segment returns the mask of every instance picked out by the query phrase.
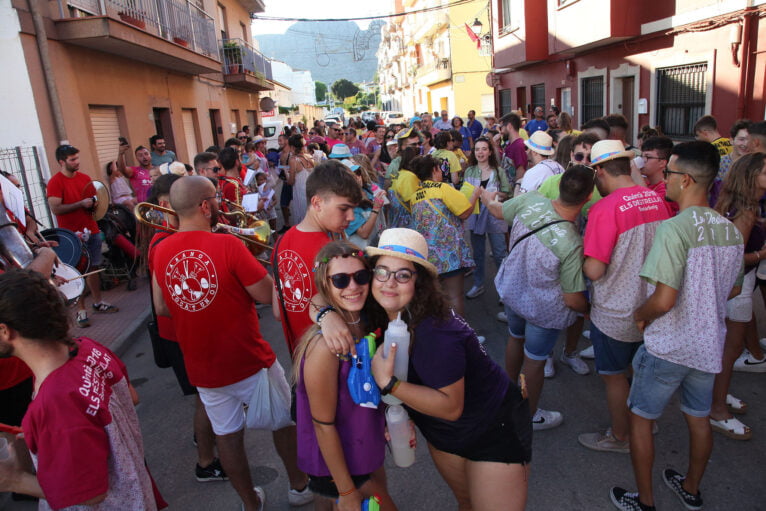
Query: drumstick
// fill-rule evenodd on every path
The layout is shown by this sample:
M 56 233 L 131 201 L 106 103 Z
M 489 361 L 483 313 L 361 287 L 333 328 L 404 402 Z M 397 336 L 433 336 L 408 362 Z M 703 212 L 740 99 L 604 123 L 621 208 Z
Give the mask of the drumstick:
M 70 279 L 66 279 L 63 283 L 67 283 L 78 279 L 87 277 L 91 275 L 99 273 L 105 270 L 105 268 L 103 268 L 77 276 Z

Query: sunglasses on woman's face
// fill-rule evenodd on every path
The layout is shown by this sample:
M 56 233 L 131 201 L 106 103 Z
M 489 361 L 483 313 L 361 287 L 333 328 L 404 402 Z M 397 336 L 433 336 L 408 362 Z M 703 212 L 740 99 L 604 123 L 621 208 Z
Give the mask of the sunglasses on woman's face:
M 589 158 L 587 156 L 585 153 L 579 153 L 579 152 L 574 154 L 574 160 L 578 162 L 581 162 Z
M 371 271 L 367 269 L 362 269 L 352 274 L 348 273 L 337 273 L 329 276 L 329 278 L 332 282 L 333 286 L 338 289 L 344 289 L 348 287 L 352 278 L 356 284 L 361 286 L 369 283 L 371 279 Z

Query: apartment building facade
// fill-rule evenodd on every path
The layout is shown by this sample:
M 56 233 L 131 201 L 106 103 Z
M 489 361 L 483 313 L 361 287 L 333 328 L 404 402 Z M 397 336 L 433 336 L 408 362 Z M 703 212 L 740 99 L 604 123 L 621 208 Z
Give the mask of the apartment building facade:
M 407 117 L 417 113 L 446 110 L 452 115 L 465 116 L 468 110 L 474 109 L 478 114 L 494 112 L 494 96 L 492 87 L 486 83 L 486 75 L 491 69 L 491 53 L 481 48 L 468 32 L 471 24 L 478 19 L 489 30 L 489 12 L 486 1 L 480 0 L 452 5 L 446 0 L 396 0 L 394 12 L 406 14 L 392 19 L 382 29 L 381 43 L 377 54 L 379 59 L 378 73 L 384 110 L 401 111 Z
M 538 105 L 548 111 L 553 104 L 572 114 L 575 128 L 592 118 L 615 112 L 624 113 L 631 125 L 631 138 L 642 125 L 660 126 L 665 133 L 677 140 L 692 139 L 695 120 L 706 113 L 717 117 L 723 133 L 737 118 L 764 119 L 766 58 L 760 41 L 766 41 L 766 27 L 761 19 L 765 8 L 763 0 L 677 0 L 673 2 L 637 2 L 629 0 L 492 0 L 492 34 L 495 53 L 492 72 L 486 79 L 494 84 L 497 115 L 516 109 L 528 112 Z
M 251 45 L 250 13 L 263 12 L 263 0 L 54 0 L 12 0 L 19 24 L 19 33 L 48 165 L 52 173 L 58 169 L 53 150 L 64 140 L 81 150 L 81 170 L 98 179 L 104 179 L 104 164 L 116 158 L 120 136 L 127 138 L 132 147 L 147 146 L 152 135 L 161 134 L 180 160 L 190 163 L 196 154 L 211 145 L 221 145 L 243 125 L 259 123 L 259 104 L 261 97 L 274 89 L 270 61 Z

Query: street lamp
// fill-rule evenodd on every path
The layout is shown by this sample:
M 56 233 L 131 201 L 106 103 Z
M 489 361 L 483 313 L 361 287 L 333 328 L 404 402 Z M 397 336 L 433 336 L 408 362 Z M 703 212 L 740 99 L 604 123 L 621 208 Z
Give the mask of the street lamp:
M 483 24 L 477 19 L 479 18 L 475 18 L 475 19 L 470 28 L 471 28 L 472 32 L 477 36 L 480 36 L 483 26 Z

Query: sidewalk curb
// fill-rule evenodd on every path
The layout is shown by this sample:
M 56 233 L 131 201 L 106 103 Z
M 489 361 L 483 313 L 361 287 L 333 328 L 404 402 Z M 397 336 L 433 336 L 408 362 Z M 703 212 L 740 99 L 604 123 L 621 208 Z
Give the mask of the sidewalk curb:
M 136 316 L 136 317 L 116 339 L 110 344 L 109 349 L 119 357 L 123 356 L 137 336 L 141 335 L 140 330 L 146 331 L 146 324 L 148 323 L 151 316 L 151 308 L 147 306 L 146 310 Z

